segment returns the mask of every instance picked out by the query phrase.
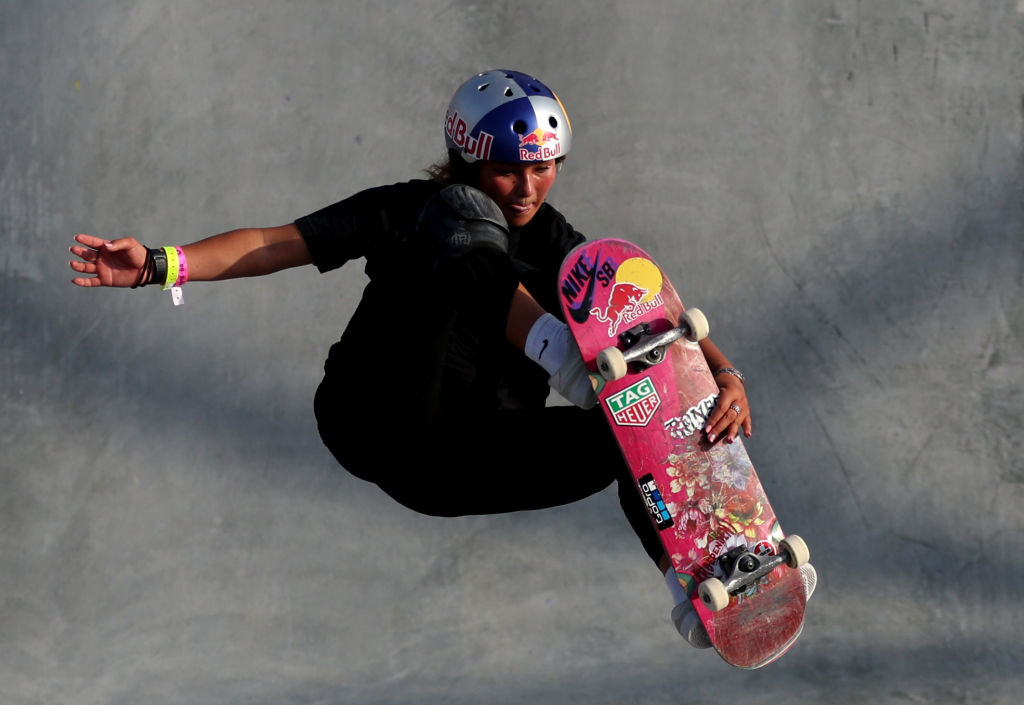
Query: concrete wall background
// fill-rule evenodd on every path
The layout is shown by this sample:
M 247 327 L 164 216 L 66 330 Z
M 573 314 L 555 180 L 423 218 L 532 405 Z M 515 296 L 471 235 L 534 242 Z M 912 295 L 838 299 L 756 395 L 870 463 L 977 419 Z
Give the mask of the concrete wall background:
M 1017 0 L 617 2 L 199 2 L 0 2 L 3 79 L 0 144 L 0 696 L 5 703 L 685 703 L 742 697 L 753 703 L 1017 702 L 1022 685 L 1021 627 L 1024 364 L 1024 7 Z M 558 511 L 442 521 L 413 515 L 336 467 L 317 439 L 310 406 L 323 358 L 350 314 L 364 281 L 358 264 L 322 277 L 310 268 L 261 280 L 189 285 L 181 310 L 159 293 L 75 289 L 66 263 L 72 234 L 134 235 L 151 245 L 181 243 L 241 225 L 278 225 L 367 186 L 409 178 L 441 155 L 440 120 L 453 87 L 473 72 L 496 66 L 532 71 L 560 93 L 575 123 L 574 151 L 551 199 L 583 233 L 633 238 L 659 258 L 687 302 L 708 312 L 715 341 L 748 373 L 756 418 L 750 451 L 785 526 L 808 539 L 821 579 L 801 645 L 771 669 L 747 675 L 682 644 L 668 622 L 668 595 L 607 494 Z

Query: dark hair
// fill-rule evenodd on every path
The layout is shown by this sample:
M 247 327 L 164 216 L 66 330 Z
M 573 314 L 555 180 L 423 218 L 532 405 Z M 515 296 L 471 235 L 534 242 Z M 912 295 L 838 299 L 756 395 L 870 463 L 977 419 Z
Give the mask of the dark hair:
M 476 186 L 478 179 L 478 170 L 477 163 L 470 163 L 465 161 L 456 150 L 449 149 L 447 159 L 436 163 L 427 168 L 426 172 L 432 180 L 445 185 L 449 185 L 458 183 L 472 186 Z

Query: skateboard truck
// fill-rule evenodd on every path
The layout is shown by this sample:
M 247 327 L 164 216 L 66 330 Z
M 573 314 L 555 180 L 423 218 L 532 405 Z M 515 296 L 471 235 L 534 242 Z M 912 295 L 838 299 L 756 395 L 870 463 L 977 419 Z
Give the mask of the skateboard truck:
M 685 338 L 691 342 L 697 342 L 707 337 L 709 329 L 707 319 L 699 309 L 693 308 L 684 311 L 680 318 L 679 325 L 657 334 L 652 333 L 650 324 L 644 323 L 634 327 L 619 335 L 619 340 L 623 347 L 610 347 L 603 350 L 597 355 L 598 370 L 604 379 L 610 381 L 620 379 L 626 375 L 629 364 L 634 363 L 644 368 L 658 364 L 665 359 L 665 352 L 670 345 L 681 338 Z
M 701 600 L 711 611 L 716 612 L 727 607 L 732 597 L 741 593 L 778 567 L 785 565 L 795 569 L 809 561 L 809 552 L 806 545 L 799 536 L 791 535 L 780 542 L 778 553 L 771 555 L 759 555 L 752 553 L 747 546 L 737 546 L 718 558 L 716 563 L 724 578 L 710 578 L 702 582 L 698 589 Z

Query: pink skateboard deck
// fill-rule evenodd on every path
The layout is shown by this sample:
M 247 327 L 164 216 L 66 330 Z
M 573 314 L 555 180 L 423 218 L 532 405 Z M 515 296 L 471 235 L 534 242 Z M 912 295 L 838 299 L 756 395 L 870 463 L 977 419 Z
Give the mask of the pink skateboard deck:
M 703 430 L 719 392 L 698 343 L 679 336 L 684 308 L 672 284 L 648 255 L 631 243 L 613 238 L 583 243 L 568 255 L 560 272 L 560 297 L 567 322 L 596 381 L 599 400 L 673 567 L 722 659 L 739 668 L 760 668 L 785 653 L 801 633 L 806 599 L 802 579 L 780 544 L 783 534 L 742 442 L 709 444 Z M 717 611 L 700 596 L 714 584 L 730 588 L 728 593 L 719 593 Z M 621 355 L 600 353 L 611 346 L 625 352 L 626 359 L 653 346 L 644 358 L 624 365 Z M 609 373 L 608 356 L 624 371 Z M 606 372 L 599 372 L 599 357 Z

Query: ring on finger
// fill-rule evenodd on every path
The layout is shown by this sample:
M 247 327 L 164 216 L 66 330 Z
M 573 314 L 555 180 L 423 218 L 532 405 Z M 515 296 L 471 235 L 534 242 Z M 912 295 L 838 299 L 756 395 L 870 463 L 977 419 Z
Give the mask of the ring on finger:
M 734 403 L 732 404 L 728 407 L 738 415 L 741 413 L 741 407 Z

